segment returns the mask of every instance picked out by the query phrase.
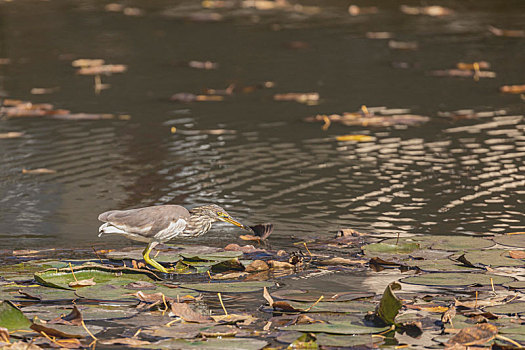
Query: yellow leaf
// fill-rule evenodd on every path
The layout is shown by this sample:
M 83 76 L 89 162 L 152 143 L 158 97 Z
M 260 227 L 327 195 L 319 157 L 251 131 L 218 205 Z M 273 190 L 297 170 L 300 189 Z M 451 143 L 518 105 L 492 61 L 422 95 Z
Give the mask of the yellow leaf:
M 367 135 L 363 135 L 356 134 L 352 135 L 348 135 L 338 136 L 336 138 L 337 141 L 356 141 L 360 142 L 373 141 L 375 138 L 371 136 Z

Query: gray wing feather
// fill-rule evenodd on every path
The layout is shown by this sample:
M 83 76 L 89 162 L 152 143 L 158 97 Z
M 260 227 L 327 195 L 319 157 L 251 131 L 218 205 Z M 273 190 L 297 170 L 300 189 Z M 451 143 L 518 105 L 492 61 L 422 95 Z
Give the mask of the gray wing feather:
M 179 219 L 187 220 L 190 215 L 187 209 L 181 206 L 175 205 L 163 205 L 126 210 L 114 210 L 102 213 L 98 218 L 101 221 L 106 222 L 126 232 L 135 233 L 150 237 L 155 235 L 156 233 L 169 226 L 170 222 L 175 222 Z

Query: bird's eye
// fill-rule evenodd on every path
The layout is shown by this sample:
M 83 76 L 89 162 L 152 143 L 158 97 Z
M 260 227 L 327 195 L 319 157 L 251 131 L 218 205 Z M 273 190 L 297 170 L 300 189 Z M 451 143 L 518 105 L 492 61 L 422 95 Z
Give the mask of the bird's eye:
M 217 212 L 217 215 L 221 217 L 223 217 L 227 216 L 225 213 L 221 212 Z

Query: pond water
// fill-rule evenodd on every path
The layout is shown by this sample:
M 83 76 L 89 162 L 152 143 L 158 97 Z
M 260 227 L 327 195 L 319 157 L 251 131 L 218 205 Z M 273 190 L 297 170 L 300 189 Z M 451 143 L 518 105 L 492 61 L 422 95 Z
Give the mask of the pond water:
M 197 205 L 207 203 L 221 204 L 235 217 L 250 224 L 272 222 L 276 226 L 271 241 L 277 248 L 313 236 L 331 236 L 342 227 L 373 233 L 474 234 L 525 231 L 525 129 L 523 96 L 499 92 L 502 85 L 525 84 L 525 37 L 499 37 L 489 31 L 489 27 L 524 30 L 525 16 L 522 1 L 439 2 L 455 11 L 452 15 L 437 17 L 401 13 L 398 2 L 378 1 L 357 4 L 362 7 L 377 6 L 378 13 L 350 16 L 347 3 L 324 1 L 320 8 L 316 2 L 294 2 L 295 6 L 267 10 L 242 7 L 233 1 L 231 8 L 204 9 L 195 1 L 126 2 L 126 6 L 140 8 L 138 17 L 107 9 L 107 1 L 37 1 L 29 0 L 0 3 L 0 56 L 10 61 L 0 66 L 0 90 L 5 97 L 40 103 L 52 103 L 56 109 L 68 109 L 75 113 L 108 113 L 131 116 L 130 120 L 58 120 L 46 118 L 3 118 L 0 122 L 0 133 L 23 132 L 22 138 L 0 139 L 0 236 L 2 248 L 43 247 L 88 247 L 92 244 L 130 245 L 124 238 L 97 240 L 98 214 L 106 210 L 165 204 Z M 347 126 L 334 122 L 324 131 L 322 122 L 304 122 L 307 117 L 358 111 L 362 106 L 410 109 L 410 113 L 430 117 L 428 123 L 382 127 L 370 125 Z M 95 95 L 93 76 L 77 75 L 70 62 L 79 58 L 104 58 L 107 63 L 128 65 L 127 72 L 100 77 L 110 87 Z M 457 62 L 489 61 L 496 78 L 442 77 L 432 75 L 431 71 L 455 68 Z M 221 101 L 176 102 L 169 99 L 175 93 L 203 94 L 203 89 L 225 89 L 232 83 L 236 88 Z M 198 242 L 215 245 L 238 241 L 235 227 L 219 225 Z M 273 99 L 275 93 L 318 92 L 321 99 L 315 105 Z M 193 69 L 182 63 L 193 60 L 217 62 L 216 70 Z M 443 113 L 466 109 L 482 113 L 473 118 L 453 118 Z M 335 137 L 350 134 L 368 135 L 374 138 L 364 142 L 338 141 Z M 418 42 L 416 51 L 390 48 L 398 42 Z M 57 171 L 53 174 L 22 174 L 22 169 L 49 168 Z M 369 32 L 390 32 L 393 39 L 371 39 Z M 54 88 L 50 94 L 31 95 L 32 88 Z M 192 131 L 217 129 L 231 131 L 220 135 Z

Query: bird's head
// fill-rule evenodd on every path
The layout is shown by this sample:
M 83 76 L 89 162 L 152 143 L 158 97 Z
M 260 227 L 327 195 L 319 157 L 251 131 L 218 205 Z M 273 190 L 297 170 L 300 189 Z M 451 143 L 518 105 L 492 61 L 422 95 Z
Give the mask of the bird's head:
M 217 221 L 221 221 L 229 223 L 242 228 L 246 230 L 251 231 L 251 229 L 247 226 L 234 219 L 221 207 L 217 205 L 213 204 L 208 204 L 210 205 L 206 205 L 194 208 L 190 210 L 191 214 L 199 216 L 204 217 L 213 222 Z

